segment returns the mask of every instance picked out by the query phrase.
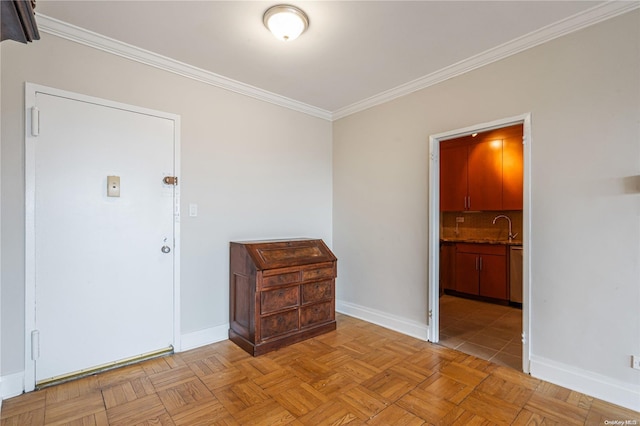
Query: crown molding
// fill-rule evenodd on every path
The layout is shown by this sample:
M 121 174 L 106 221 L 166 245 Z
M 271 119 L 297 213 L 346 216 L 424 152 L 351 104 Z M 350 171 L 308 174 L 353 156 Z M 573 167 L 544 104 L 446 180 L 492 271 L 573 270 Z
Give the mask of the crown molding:
M 70 24 L 42 14 L 36 13 L 37 26 L 40 31 L 141 63 L 210 85 L 254 98 L 263 101 L 326 120 L 331 120 L 332 116 L 330 111 L 325 110 L 237 81 L 170 58 L 102 35 Z
M 337 120 L 372 107 L 379 105 L 458 76 L 531 48 L 598 23 L 634 10 L 640 8 L 640 1 L 609 1 L 572 16 L 559 21 L 471 57 L 427 75 L 414 80 L 332 112 L 332 121 Z
M 609 1 L 520 37 L 424 76 L 332 112 L 273 93 L 140 48 L 99 34 L 38 13 L 35 17 L 40 31 L 53 35 L 151 66 L 188 78 L 217 87 L 277 105 L 325 120 L 334 121 L 434 85 L 560 37 L 631 11 L 640 8 L 640 1 Z

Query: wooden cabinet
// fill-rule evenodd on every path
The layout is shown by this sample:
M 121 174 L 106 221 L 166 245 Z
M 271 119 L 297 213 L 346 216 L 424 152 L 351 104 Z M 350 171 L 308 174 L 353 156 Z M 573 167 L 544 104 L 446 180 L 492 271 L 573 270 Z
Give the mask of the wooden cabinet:
M 336 258 L 321 239 L 296 239 L 291 240 L 232 242 L 230 246 L 230 323 L 229 338 L 252 355 L 256 356 L 305 339 L 336 329 L 335 314 L 335 298 Z
M 455 290 L 456 250 L 456 244 L 449 242 L 442 242 L 440 248 L 440 288 L 441 292 L 444 290 Z
M 446 142 L 441 144 L 440 149 L 440 211 L 462 211 L 467 210 L 468 184 L 468 146 L 465 144 L 461 145 L 454 142 Z
M 523 210 L 523 145 L 521 137 L 514 136 L 503 140 L 503 210 Z
M 502 185 L 503 181 L 502 170 L 502 139 L 493 139 L 476 142 L 468 146 L 468 197 L 467 210 L 478 210 L 482 211 L 493 210 L 503 210 L 502 205 Z
M 506 245 L 488 244 L 477 244 L 457 243 L 456 248 L 455 292 L 507 301 L 509 300 L 507 273 L 507 249 Z
M 523 171 L 522 138 L 523 126 L 519 124 L 478 134 L 475 138 L 471 135 L 447 141 L 441 142 L 440 147 L 440 211 L 454 211 L 477 210 L 481 211 L 502 210 L 522 210 L 523 182 L 522 175 Z

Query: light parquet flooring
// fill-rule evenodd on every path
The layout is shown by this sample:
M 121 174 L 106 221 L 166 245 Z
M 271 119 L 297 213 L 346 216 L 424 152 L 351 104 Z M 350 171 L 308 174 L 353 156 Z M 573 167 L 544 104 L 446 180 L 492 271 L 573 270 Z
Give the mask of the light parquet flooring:
M 52 425 L 292 425 L 480 425 L 504 424 L 527 425 L 602 425 L 611 420 L 640 421 L 640 414 L 534 378 L 514 370 L 448 348 L 422 341 L 343 315 L 338 315 L 338 330 L 255 358 L 228 340 L 193 350 L 117 369 L 5 400 L 2 407 L 1 426 Z

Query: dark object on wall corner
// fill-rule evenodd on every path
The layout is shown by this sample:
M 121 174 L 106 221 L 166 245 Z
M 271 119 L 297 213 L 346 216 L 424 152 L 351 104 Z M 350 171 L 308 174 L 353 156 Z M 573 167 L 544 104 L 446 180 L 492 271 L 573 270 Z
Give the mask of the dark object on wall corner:
M 1 34 L 0 41 L 9 40 L 13 40 L 24 43 L 31 42 L 40 38 L 34 13 L 36 0 L 0 0 L 0 6 Z

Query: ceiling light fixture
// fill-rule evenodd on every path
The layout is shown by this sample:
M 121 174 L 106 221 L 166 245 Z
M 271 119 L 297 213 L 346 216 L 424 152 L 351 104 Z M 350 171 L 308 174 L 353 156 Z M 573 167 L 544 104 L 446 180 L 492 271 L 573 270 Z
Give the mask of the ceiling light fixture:
M 295 39 L 305 31 L 309 25 L 309 20 L 306 14 L 300 9 L 291 5 L 276 5 L 268 9 L 263 16 L 263 20 L 264 24 L 273 34 L 277 38 L 284 41 L 291 41 Z

